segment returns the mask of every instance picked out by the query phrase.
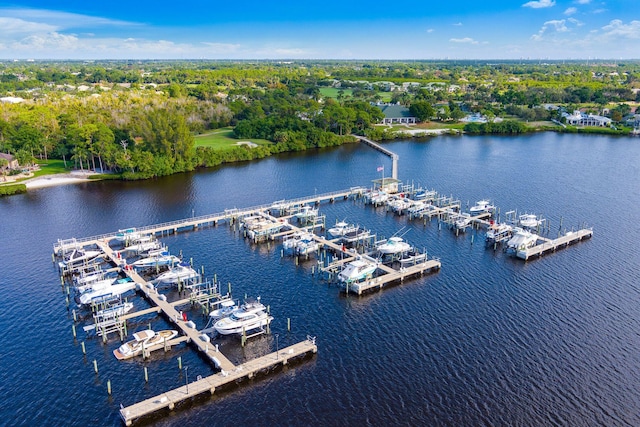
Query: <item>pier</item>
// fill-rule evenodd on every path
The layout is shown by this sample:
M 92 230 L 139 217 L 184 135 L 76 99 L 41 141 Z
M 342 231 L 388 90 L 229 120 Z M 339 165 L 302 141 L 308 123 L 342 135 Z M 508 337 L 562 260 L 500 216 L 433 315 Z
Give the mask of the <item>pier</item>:
M 564 247 L 581 240 L 592 237 L 593 233 L 593 230 L 589 228 L 585 228 L 574 232 L 569 232 L 562 236 L 555 239 L 549 239 L 538 236 L 539 239 L 543 240 L 543 243 L 537 245 L 527 249 L 518 251 L 516 255 L 519 259 L 527 260 L 532 257 L 537 256 L 541 256 L 547 252 L 555 252 L 556 249 Z
M 373 148 L 390 157 L 392 161 L 392 171 L 391 178 L 397 180 L 398 178 L 398 164 L 399 156 L 391 151 L 385 148 L 379 144 L 372 141 L 362 136 L 352 135 L 367 145 Z

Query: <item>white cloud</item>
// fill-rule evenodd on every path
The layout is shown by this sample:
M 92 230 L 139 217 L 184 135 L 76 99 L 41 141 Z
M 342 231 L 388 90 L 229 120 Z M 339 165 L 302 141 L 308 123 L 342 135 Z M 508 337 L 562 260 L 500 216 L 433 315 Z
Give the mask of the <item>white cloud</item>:
M 43 52 L 43 53 L 62 50 L 65 51 L 75 51 L 79 46 L 79 39 L 73 35 L 66 35 L 54 32 L 43 34 L 36 34 L 28 36 L 20 40 L 14 42 L 9 45 L 11 49 L 20 51 L 37 52 Z
M 463 26 L 462 22 L 458 22 L 451 25 L 455 26 Z
M 590 0 L 576 0 L 575 3 L 584 5 L 587 4 L 588 4 L 592 1 Z
M 45 33 L 55 31 L 59 29 L 59 27 L 53 25 L 42 23 L 25 21 L 24 19 L 9 17 L 0 17 L 0 36 L 14 34 L 14 35 L 18 34 Z
M 530 1 L 522 5 L 524 7 L 528 7 L 536 9 L 541 8 L 546 8 L 551 7 L 555 5 L 555 0 L 538 0 L 536 1 Z
M 629 24 L 624 24 L 622 20 L 616 19 L 611 21 L 608 25 L 602 27 L 605 37 L 613 38 L 640 39 L 640 21 L 636 20 L 630 21 Z
M 57 29 L 82 28 L 108 26 L 126 26 L 141 25 L 136 23 L 86 15 L 42 9 L 16 8 L 0 8 L 0 16 L 10 18 L 17 18 L 35 24 L 55 26 Z
M 464 38 L 452 38 L 449 40 L 450 42 L 459 43 L 478 44 L 479 44 L 479 42 L 470 37 L 466 37 Z
M 564 11 L 564 15 L 570 16 L 571 15 L 575 14 L 577 12 L 577 8 L 575 7 L 569 7 Z
M 435 30 L 436 29 L 430 28 L 425 31 L 428 33 L 433 33 Z
M 567 18 L 567 21 L 573 24 L 578 27 L 582 26 L 585 24 L 577 19 L 571 18 Z
M 566 25 L 566 20 L 562 19 L 563 20 L 554 20 L 546 21 L 541 28 L 538 33 L 531 36 L 531 40 L 532 39 L 537 41 L 542 39 L 544 34 L 551 28 L 557 32 L 568 32 L 569 28 Z

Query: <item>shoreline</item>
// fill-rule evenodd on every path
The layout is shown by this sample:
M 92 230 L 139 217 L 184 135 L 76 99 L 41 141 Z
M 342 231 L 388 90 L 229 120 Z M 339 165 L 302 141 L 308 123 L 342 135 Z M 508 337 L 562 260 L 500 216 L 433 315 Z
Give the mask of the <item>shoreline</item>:
M 25 184 L 27 190 L 50 187 L 63 185 L 74 184 L 92 181 L 89 176 L 96 174 L 92 172 L 77 172 L 75 171 L 70 173 L 50 175 L 46 175 L 34 178 L 31 178 L 19 183 Z

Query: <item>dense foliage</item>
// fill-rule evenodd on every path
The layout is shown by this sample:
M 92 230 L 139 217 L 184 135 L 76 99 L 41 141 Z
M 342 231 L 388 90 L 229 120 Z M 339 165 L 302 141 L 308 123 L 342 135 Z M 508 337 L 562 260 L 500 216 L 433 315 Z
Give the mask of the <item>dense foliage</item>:
M 438 62 L 434 61 L 394 62 L 337 62 L 325 61 L 294 63 L 258 62 L 191 62 L 118 61 L 95 63 L 74 62 L 46 63 L 0 62 L 0 96 L 22 97 L 23 103 L 0 102 L 0 151 L 13 154 L 23 166 L 39 158 L 60 158 L 77 168 L 114 172 L 127 179 L 160 176 L 228 162 L 250 160 L 283 152 L 335 146 L 356 140 L 349 134 L 362 134 L 379 140 L 392 138 L 392 130 L 373 126 L 385 116 L 375 104 L 383 98 L 404 105 L 420 121 L 456 122 L 469 113 L 480 113 L 490 120 L 487 124 L 470 123 L 463 128 L 470 133 L 522 133 L 528 128 L 522 122 L 560 120 L 559 108 L 546 108 L 544 104 L 556 104 L 570 111 L 581 107 L 585 111 L 609 115 L 614 122 L 622 121 L 640 99 L 640 64 L 633 62 L 625 64 L 561 62 L 543 64 L 528 62 L 485 63 L 477 61 Z M 207 147 L 196 147 L 193 135 L 232 125 L 236 139 L 266 139 L 272 144 L 255 147 L 241 146 L 222 151 Z M 323 96 L 326 90 L 335 90 L 338 96 Z M 492 120 L 501 116 L 510 120 Z

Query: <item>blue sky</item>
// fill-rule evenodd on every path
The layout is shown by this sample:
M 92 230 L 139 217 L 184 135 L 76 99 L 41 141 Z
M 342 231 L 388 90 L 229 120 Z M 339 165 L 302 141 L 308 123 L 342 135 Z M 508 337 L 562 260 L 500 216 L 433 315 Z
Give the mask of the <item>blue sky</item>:
M 640 58 L 640 5 L 637 0 L 566 0 L 477 1 L 460 0 L 452 2 L 406 0 L 402 2 L 345 0 L 334 5 L 318 2 L 253 0 L 237 1 L 202 0 L 185 2 L 139 1 L 63 1 L 58 5 L 49 1 L 0 2 L 0 59 L 294 59 L 580 59 L 584 58 L 621 59 Z

